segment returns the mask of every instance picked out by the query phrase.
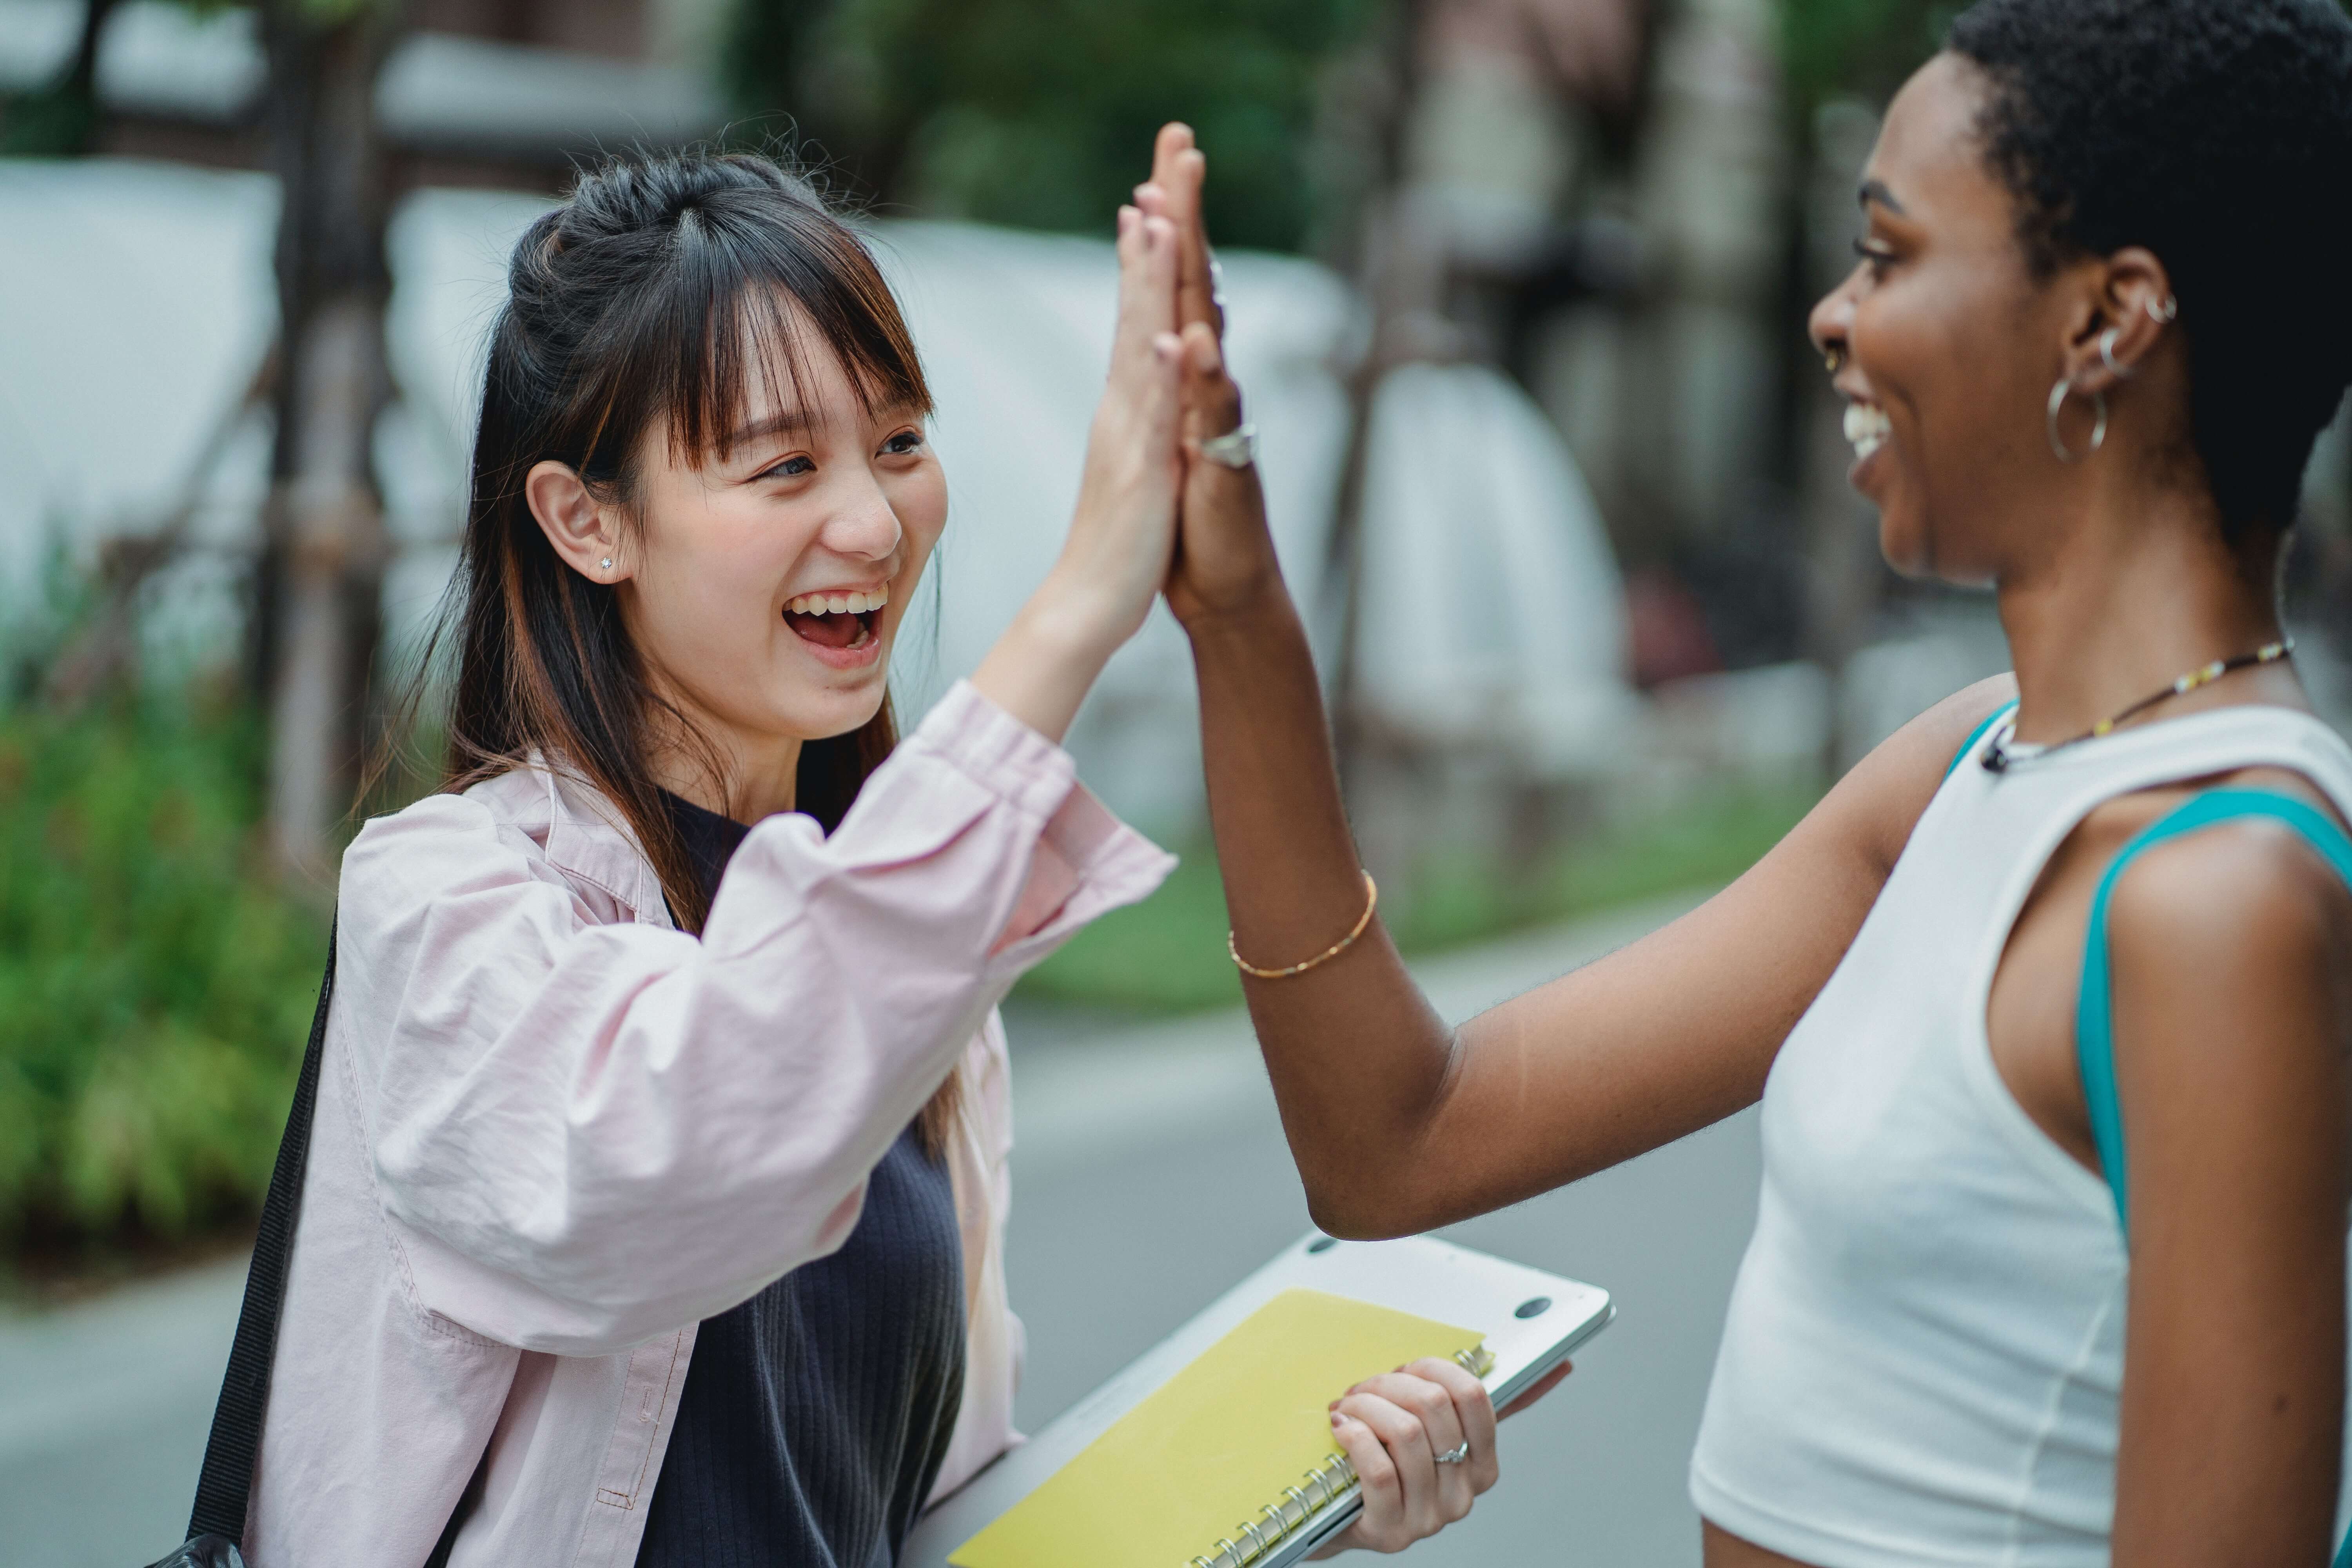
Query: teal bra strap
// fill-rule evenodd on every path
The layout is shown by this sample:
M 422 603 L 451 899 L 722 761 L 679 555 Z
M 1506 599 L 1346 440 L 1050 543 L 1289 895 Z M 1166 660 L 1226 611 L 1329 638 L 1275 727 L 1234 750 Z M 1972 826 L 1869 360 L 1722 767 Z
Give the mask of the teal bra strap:
M 2267 791 L 2220 789 L 2196 796 L 2137 836 L 2118 854 L 2103 877 L 2094 900 L 2086 939 L 2076 1026 L 2078 1065 L 2102 1168 L 2113 1194 L 2119 1220 L 2127 1229 L 2126 1159 L 2114 1063 L 2107 921 L 2111 894 L 2121 873 L 2138 855 L 2157 845 L 2223 822 L 2260 817 L 2274 819 L 2301 833 L 2347 882 L 2352 884 L 2352 840 L 2324 813 L 2300 800 Z
M 1948 767 L 1946 777 L 1949 778 L 1999 721 L 2010 714 L 2018 705 L 2014 700 L 1996 710 L 1975 728 Z
M 2265 791 L 2222 789 L 2198 795 L 2130 840 L 2111 864 L 2097 888 L 2087 933 L 2076 1028 L 2078 1064 L 2100 1161 L 2128 1242 L 2125 1137 L 2115 1077 L 2107 915 L 2111 895 L 2121 871 L 2138 855 L 2155 845 L 2227 821 L 2263 817 L 2280 821 L 2303 835 L 2347 882 L 2352 884 L 2352 840 L 2327 816 L 2301 800 Z M 2352 1535 L 2347 1535 L 2334 1558 L 2334 1568 L 2352 1568 Z

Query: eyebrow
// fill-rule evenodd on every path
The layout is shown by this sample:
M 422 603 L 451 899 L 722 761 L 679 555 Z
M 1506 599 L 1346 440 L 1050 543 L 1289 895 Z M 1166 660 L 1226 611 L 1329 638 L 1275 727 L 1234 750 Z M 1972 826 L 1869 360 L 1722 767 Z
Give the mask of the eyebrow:
M 1857 195 L 1858 204 L 1866 206 L 1874 202 L 1897 216 L 1908 216 L 1907 210 L 1881 180 L 1873 179 L 1865 181 L 1860 187 Z
M 730 434 L 724 449 L 733 451 L 750 443 L 779 435 L 811 433 L 816 428 L 816 422 L 802 410 L 793 408 L 742 426 Z

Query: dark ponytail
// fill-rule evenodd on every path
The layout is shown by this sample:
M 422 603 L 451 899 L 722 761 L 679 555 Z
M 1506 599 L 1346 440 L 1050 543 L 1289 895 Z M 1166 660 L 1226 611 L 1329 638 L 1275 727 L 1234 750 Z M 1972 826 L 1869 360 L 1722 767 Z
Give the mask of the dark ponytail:
M 443 790 L 458 791 L 541 758 L 583 779 L 616 806 L 655 868 L 672 913 L 685 930 L 699 932 L 709 903 L 650 767 L 655 746 L 686 742 L 722 798 L 732 792 L 715 752 L 656 687 L 623 622 L 614 589 L 579 574 L 554 552 L 528 508 L 522 486 L 532 465 L 550 458 L 573 468 L 600 500 L 627 510 L 635 500 L 637 456 L 658 420 L 681 459 L 724 453 L 760 378 L 776 389 L 804 385 L 803 353 L 823 349 L 837 356 L 866 406 L 931 406 L 920 363 L 898 304 L 867 248 L 806 183 L 759 155 L 693 154 L 608 164 L 582 178 L 567 201 L 531 224 L 512 252 L 508 299 L 491 332 L 458 581 L 443 632 L 457 648 Z M 897 739 L 888 701 L 856 732 L 803 745 L 795 805 L 832 832 Z M 937 1154 L 956 1109 L 957 1079 L 951 1076 L 923 1113 L 923 1141 Z

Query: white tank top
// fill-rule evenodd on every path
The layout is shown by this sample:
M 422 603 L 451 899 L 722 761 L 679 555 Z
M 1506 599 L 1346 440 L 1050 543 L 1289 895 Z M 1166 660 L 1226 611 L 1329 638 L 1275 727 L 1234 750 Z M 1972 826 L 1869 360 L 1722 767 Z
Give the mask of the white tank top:
M 2284 708 L 2248 705 L 2151 724 L 1988 773 L 1971 754 L 1954 769 L 1926 811 L 1847 955 L 1779 1053 L 1762 1100 L 1763 1183 L 1757 1226 L 1738 1277 L 1691 1468 L 1691 1495 L 1701 1514 L 1734 1534 L 1821 1568 L 1979 1564 L 2017 1568 L 2105 1568 L 2112 1517 L 2124 1342 L 2126 1248 L 2109 1187 L 2045 1136 L 2011 1096 L 1991 1058 L 1985 1023 L 1990 984 L 2012 924 L 2050 856 L 2091 810 L 2113 797 L 2158 784 L 2263 764 L 2302 773 L 2352 817 L 2352 749 L 2319 721 Z

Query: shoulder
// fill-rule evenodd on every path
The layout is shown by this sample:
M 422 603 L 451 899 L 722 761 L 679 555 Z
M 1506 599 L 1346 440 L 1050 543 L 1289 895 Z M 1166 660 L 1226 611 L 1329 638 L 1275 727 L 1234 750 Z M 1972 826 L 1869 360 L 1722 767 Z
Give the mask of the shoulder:
M 2252 816 L 2227 820 L 2149 847 L 2117 874 L 2109 906 L 2110 944 L 2120 959 L 2135 956 L 2173 961 L 2193 952 L 2215 973 L 2231 972 L 2284 979 L 2314 963 L 2352 963 L 2352 888 L 2306 837 L 2273 817 Z
M 1987 721 L 2016 700 L 2014 678 L 2005 674 L 1973 684 L 1919 714 L 1863 758 L 1835 786 L 1828 802 L 1844 833 L 1884 875 L 1893 867 L 1927 806 L 1951 773 L 1960 751 Z
M 347 921 L 503 883 L 547 880 L 553 875 L 547 859 L 550 794 L 543 773 L 520 768 L 457 793 L 436 793 L 422 797 L 397 812 L 367 820 L 344 854 L 338 894 Z

